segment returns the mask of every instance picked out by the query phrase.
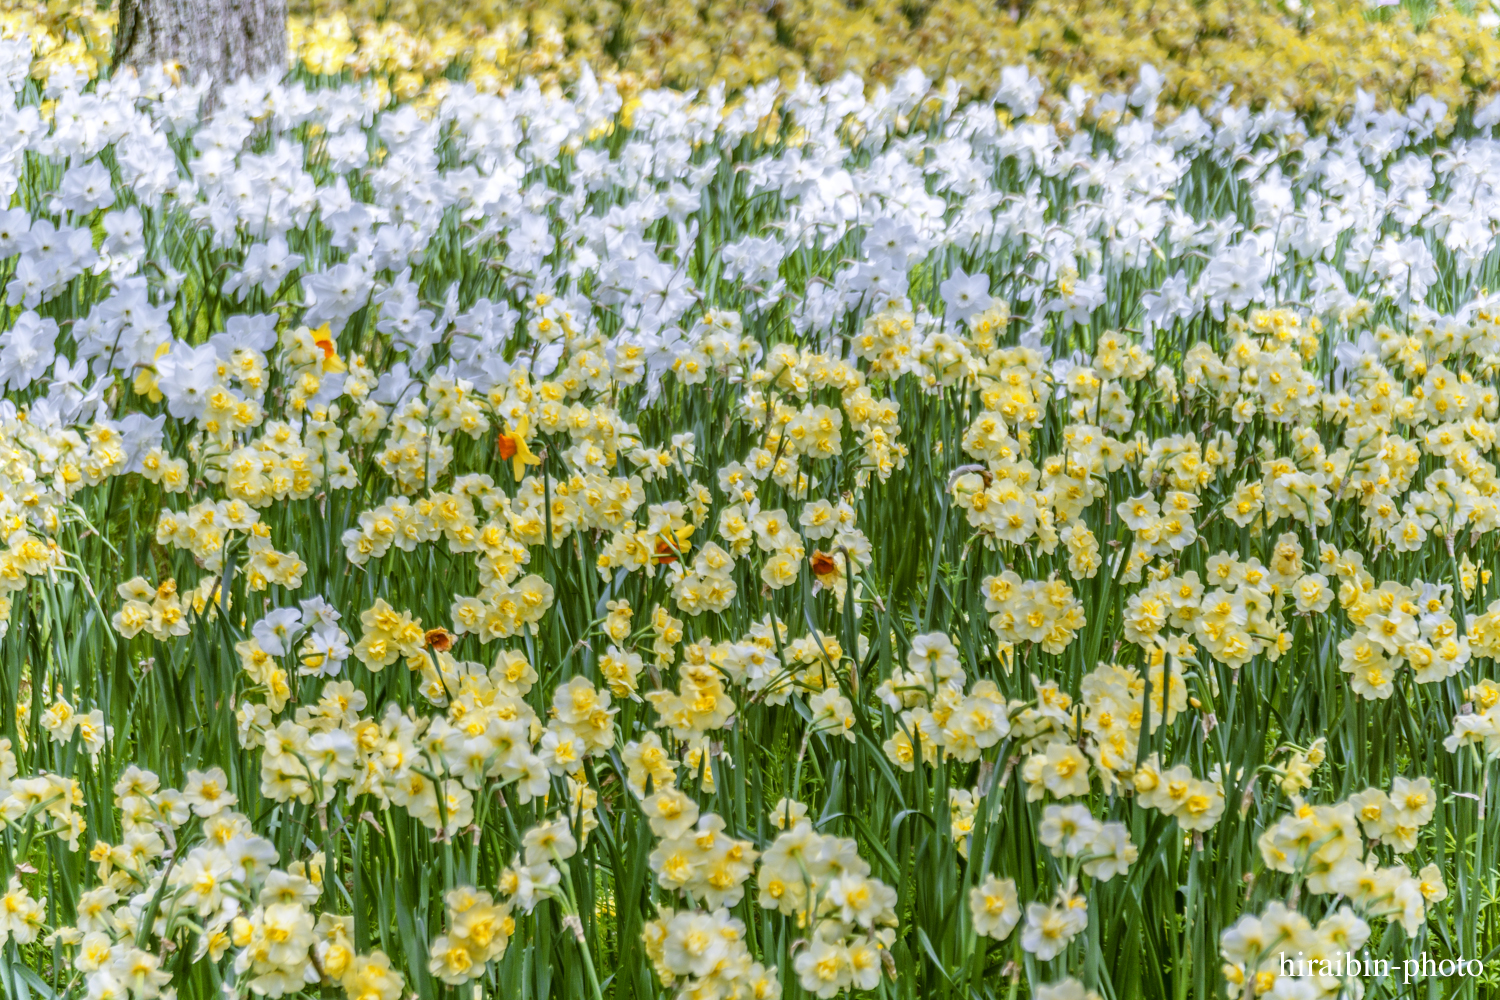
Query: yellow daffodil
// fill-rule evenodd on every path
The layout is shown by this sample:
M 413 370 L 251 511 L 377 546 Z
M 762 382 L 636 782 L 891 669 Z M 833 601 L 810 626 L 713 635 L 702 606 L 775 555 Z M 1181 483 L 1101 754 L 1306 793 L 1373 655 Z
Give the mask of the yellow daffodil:
M 524 477 L 526 467 L 541 465 L 541 459 L 531 452 L 526 439 L 529 432 L 529 418 L 523 415 L 516 422 L 511 430 L 500 433 L 497 438 L 497 452 L 502 460 L 507 460 L 511 462 L 514 477 L 518 482 Z

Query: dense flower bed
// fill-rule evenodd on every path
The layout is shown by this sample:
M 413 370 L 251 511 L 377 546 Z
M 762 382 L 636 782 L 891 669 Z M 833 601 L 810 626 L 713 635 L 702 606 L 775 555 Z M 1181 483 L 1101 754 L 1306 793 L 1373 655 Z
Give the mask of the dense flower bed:
M 1500 755 L 1500 596 L 1495 589 L 1500 342 L 1498 102 L 1355 98 L 1337 121 L 1170 90 L 1175 69 L 1134 71 L 1120 90 L 1058 89 L 1022 65 L 947 83 L 908 66 L 877 88 L 854 76 L 697 93 L 620 87 L 575 63 L 563 89 L 491 76 L 404 88 L 378 73 L 237 82 L 202 122 L 197 89 L 170 71 L 92 80 L 81 52 L 24 39 L 0 42 L 0 286 L 0 621 L 1 988 L 7 997 L 734 997 L 1314 997 L 1395 995 L 1403 986 L 1313 959 L 1486 961 L 1497 946 L 1492 758 Z M 1443 986 L 1486 996 L 1470 973 Z

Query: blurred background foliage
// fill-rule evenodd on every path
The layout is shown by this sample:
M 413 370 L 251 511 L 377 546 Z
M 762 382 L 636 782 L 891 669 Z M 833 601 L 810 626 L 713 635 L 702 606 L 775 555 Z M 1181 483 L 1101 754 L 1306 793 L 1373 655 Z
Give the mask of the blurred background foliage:
M 1287 108 L 1316 124 L 1349 109 L 1362 89 L 1392 106 L 1429 94 L 1456 110 L 1500 88 L 1500 15 L 1492 5 L 1415 0 L 1395 5 L 1294 0 L 1239 3 L 1216 0 L 764 0 L 753 2 L 665 0 L 291 0 L 290 53 L 313 76 L 373 76 L 408 98 L 437 97 L 455 79 L 466 78 L 481 90 L 496 90 L 533 75 L 546 86 L 566 86 L 586 66 L 617 83 L 625 97 L 655 85 L 699 90 L 721 83 L 729 94 L 776 79 L 790 87 L 801 76 L 824 83 L 851 71 L 875 87 L 914 67 L 936 80 L 954 79 L 969 95 L 991 88 L 1000 66 L 1024 64 L 1053 85 L 1053 106 L 1076 84 L 1093 93 L 1133 82 L 1146 64 L 1166 78 L 1162 115 L 1227 95 L 1236 103 Z M 0 34 L 32 33 L 45 59 L 79 62 L 92 72 L 108 65 L 114 10 L 54 0 L 50 3 L 0 3 Z

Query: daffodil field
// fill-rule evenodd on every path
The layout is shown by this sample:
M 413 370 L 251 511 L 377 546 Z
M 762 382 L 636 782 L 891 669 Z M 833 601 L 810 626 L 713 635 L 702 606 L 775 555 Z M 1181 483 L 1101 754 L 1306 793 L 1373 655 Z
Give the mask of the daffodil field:
M 282 998 L 580 1000 L 1203 1000 L 1500 997 L 1500 545 L 1500 110 L 1496 13 L 1286 7 L 1239 15 L 1201 4 L 1177 42 L 1159 25 L 1114 65 L 1092 61 L 1120 31 L 1171 13 L 1084 11 L 1061 56 L 1070 8 L 1039 2 L 986 35 L 936 4 L 873 53 L 835 44 L 840 16 L 885 26 L 886 6 L 701 11 L 702 36 L 657 5 L 535 8 L 467 32 L 299 13 L 289 75 L 206 89 L 175 69 L 109 73 L 110 14 L 8 6 L 0 32 L 0 995 L 9 1000 Z M 1293 76 L 1244 72 L 1269 37 Z

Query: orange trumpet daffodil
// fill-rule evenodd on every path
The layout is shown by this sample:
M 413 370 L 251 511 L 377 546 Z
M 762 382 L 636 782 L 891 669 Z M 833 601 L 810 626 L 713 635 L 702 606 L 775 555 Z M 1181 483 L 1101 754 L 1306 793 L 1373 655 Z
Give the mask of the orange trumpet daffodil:
M 523 415 L 511 431 L 501 433 L 497 439 L 497 451 L 501 458 L 512 463 L 514 478 L 518 481 L 523 478 L 526 466 L 541 465 L 541 460 L 531 452 L 526 441 L 526 436 L 529 430 L 529 419 Z
M 690 551 L 692 547 L 690 539 L 695 529 L 695 525 L 687 524 L 673 530 L 664 530 L 659 533 L 654 552 L 651 557 L 654 564 L 668 564 L 673 563 Z
M 322 368 L 324 372 L 342 372 L 346 370 L 346 365 L 338 356 L 335 343 L 332 337 L 330 324 L 324 324 L 312 332 L 314 337 L 314 343 L 322 350 L 324 357 Z

